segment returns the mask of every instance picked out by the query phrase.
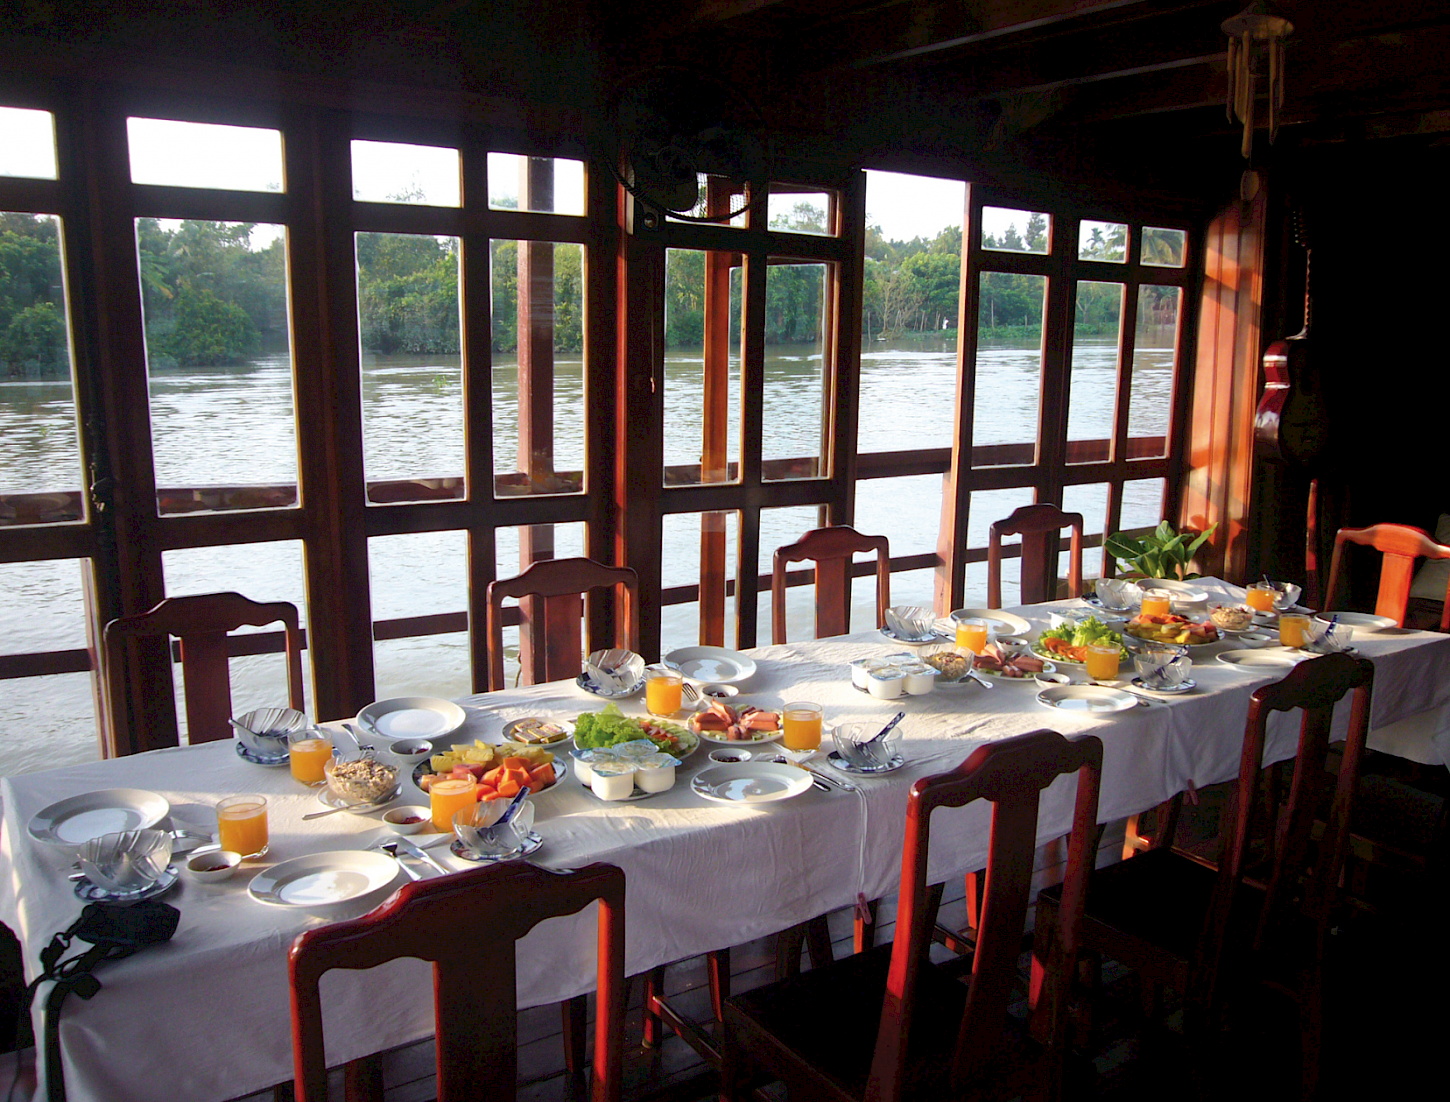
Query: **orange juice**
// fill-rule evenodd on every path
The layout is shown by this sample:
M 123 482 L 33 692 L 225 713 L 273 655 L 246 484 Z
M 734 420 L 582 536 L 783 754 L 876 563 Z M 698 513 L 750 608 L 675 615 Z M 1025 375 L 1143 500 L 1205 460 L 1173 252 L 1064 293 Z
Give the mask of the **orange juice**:
M 1145 591 L 1141 606 L 1141 615 L 1168 615 L 1171 611 L 1171 595 L 1168 591 L 1156 589 Z
M 1307 616 L 1292 614 L 1281 615 L 1279 623 L 1280 642 L 1284 647 L 1301 648 L 1306 644 L 1306 631 L 1309 625 L 1309 620 Z
M 325 780 L 324 767 L 333 755 L 333 746 L 328 739 L 316 737 L 300 738 L 289 743 L 289 759 L 291 772 L 294 779 L 306 785 L 313 786 L 322 784 Z
M 1277 590 L 1270 586 L 1262 584 L 1255 584 L 1246 589 L 1246 603 L 1253 609 L 1263 612 L 1272 612 L 1274 608 L 1274 602 L 1278 595 Z
M 1119 672 L 1120 651 L 1117 645 L 1100 645 L 1094 644 L 1086 647 L 1085 666 L 1087 674 L 1092 680 L 1114 680 Z
M 976 619 L 965 619 L 957 621 L 956 630 L 956 644 L 959 648 L 979 654 L 986 648 L 989 626 L 985 621 Z
M 683 676 L 676 671 L 666 669 L 652 670 L 647 673 L 646 688 L 646 708 L 650 714 L 658 716 L 671 716 L 682 708 Z
M 458 810 L 469 806 L 477 801 L 477 782 L 474 777 L 462 778 L 451 778 L 435 781 L 429 789 L 430 804 L 432 821 L 436 829 L 444 833 L 453 833 L 453 814 Z
M 244 857 L 258 857 L 266 854 L 269 843 L 266 799 L 259 795 L 226 797 L 216 805 L 219 827 L 218 839 L 221 849 L 235 852 Z
M 818 749 L 821 741 L 822 727 L 822 709 L 817 703 L 790 703 L 783 709 L 782 718 L 783 744 L 787 749 L 796 750 Z

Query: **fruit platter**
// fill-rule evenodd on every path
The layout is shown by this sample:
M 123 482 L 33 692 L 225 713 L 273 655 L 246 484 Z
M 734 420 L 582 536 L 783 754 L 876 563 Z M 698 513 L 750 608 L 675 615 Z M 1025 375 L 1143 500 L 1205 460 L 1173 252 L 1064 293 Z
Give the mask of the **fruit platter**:
M 535 795 L 553 788 L 565 774 L 565 764 L 550 751 L 540 747 L 508 744 L 496 745 L 477 740 L 471 745 L 461 744 L 418 764 L 413 775 L 414 783 L 426 793 L 437 780 L 471 777 L 477 783 L 476 797 L 481 801 L 512 798 L 525 785 Z
M 1194 621 L 1180 615 L 1170 613 L 1143 615 L 1134 618 L 1125 625 L 1124 632 L 1136 638 L 1151 642 L 1193 646 L 1202 646 L 1217 642 L 1221 638 L 1219 630 L 1211 620 Z

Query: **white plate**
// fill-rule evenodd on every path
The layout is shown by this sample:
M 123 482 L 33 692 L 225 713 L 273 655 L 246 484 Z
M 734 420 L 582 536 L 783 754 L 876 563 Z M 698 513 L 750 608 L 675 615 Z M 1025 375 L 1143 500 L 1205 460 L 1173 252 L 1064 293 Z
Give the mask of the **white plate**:
M 782 729 L 771 732 L 757 732 L 757 737 L 749 739 L 740 739 L 732 740 L 721 737 L 716 737 L 715 733 L 702 731 L 697 733 L 701 741 L 715 745 L 739 747 L 774 742 L 781 738 L 783 734 Z
M 463 726 L 466 717 L 462 708 L 447 700 L 424 697 L 403 697 L 379 701 L 365 707 L 357 716 L 357 721 L 364 731 L 390 739 L 413 738 L 437 738 L 451 734 Z
M 77 848 L 91 839 L 105 834 L 153 827 L 169 813 L 170 805 L 164 797 L 150 791 L 126 788 L 114 788 L 85 793 L 63 799 L 47 807 L 32 817 L 27 830 L 33 839 L 49 844 Z
M 1303 659 L 1298 653 L 1281 647 L 1260 647 L 1262 648 L 1233 650 L 1221 653 L 1216 656 L 1218 661 L 1248 672 L 1262 672 L 1266 670 L 1279 670 L 1291 668 Z
M 1177 603 L 1194 604 L 1206 602 L 1209 598 L 1207 591 L 1192 583 L 1173 579 L 1140 579 L 1137 584 L 1145 591 L 1152 589 L 1161 589 L 1169 591 L 1173 594 L 1172 600 Z
M 813 785 L 812 774 L 793 765 L 751 761 L 737 764 L 717 765 L 704 769 L 692 779 L 691 786 L 696 795 L 712 801 L 730 803 L 765 803 L 790 798 L 809 790 Z
M 1037 695 L 1038 702 L 1047 707 L 1064 710 L 1094 713 L 1107 713 L 1125 710 L 1138 706 L 1138 698 L 1120 690 L 1094 685 L 1071 684 L 1055 686 L 1041 690 Z
M 302 908 L 325 907 L 350 901 L 387 887 L 402 874 L 399 861 L 385 854 L 373 851 L 349 850 L 313 854 L 284 861 L 256 875 L 248 885 L 248 893 L 256 901 L 267 905 Z
M 574 725 L 572 721 L 560 718 L 540 717 L 535 716 L 517 719 L 506 723 L 502 729 L 501 736 L 505 741 L 522 745 L 549 747 L 565 744 L 574 734 Z M 557 727 L 561 733 L 548 742 L 525 742 L 514 737 L 515 730 L 522 724 L 532 722 L 544 722 Z
M 1033 626 L 1029 621 L 1017 615 L 993 609 L 964 608 L 951 612 L 950 619 L 954 624 L 957 619 L 983 619 L 998 636 L 1011 635 L 1024 635 L 1033 632 Z
M 587 670 L 580 673 L 576 678 L 576 685 L 584 691 L 592 695 L 612 700 L 625 699 L 638 693 L 644 687 L 644 679 L 642 675 L 636 683 L 627 690 L 621 691 L 606 688 L 596 683 Z
M 705 682 L 728 683 L 742 682 L 753 676 L 757 668 L 755 661 L 740 652 L 720 647 L 708 646 L 697 646 L 677 649 L 666 655 L 664 662 L 677 668 L 689 679 Z
M 1316 615 L 1316 619 L 1327 624 L 1333 618 L 1337 617 L 1338 624 L 1351 626 L 1355 633 L 1372 633 L 1394 628 L 1398 626 L 1392 618 L 1367 613 L 1326 611 Z
M 1221 633 L 1219 638 L 1211 641 L 1198 643 L 1186 643 L 1166 642 L 1152 639 L 1134 634 L 1130 627 L 1125 626 L 1122 631 L 1125 640 L 1130 637 L 1137 642 L 1147 645 L 1182 647 L 1191 652 L 1199 651 L 1207 647 L 1216 646 L 1225 641 Z
M 952 635 L 934 630 L 930 638 L 919 640 L 903 638 L 895 634 L 887 627 L 883 627 L 877 630 L 881 636 L 893 643 L 909 647 L 919 647 L 952 641 Z
M 532 796 L 555 790 L 569 773 L 568 756 L 557 749 L 559 744 L 551 744 L 552 747 L 540 747 L 548 750 L 553 756 L 552 764 L 555 775 L 554 782 L 538 792 L 531 791 Z M 431 760 L 418 762 L 412 773 L 412 779 L 416 787 L 423 776 L 432 773 Z M 489 768 L 497 768 L 492 763 Z M 368 805 L 373 808 L 379 805 Z M 500 757 L 497 761 L 502 762 Z
M 1192 679 L 1185 680 L 1172 687 L 1154 688 L 1147 685 L 1140 676 L 1136 676 L 1131 679 L 1131 685 L 1148 692 L 1169 695 L 1176 695 L 1189 692 L 1196 688 L 1196 681 Z
M 1034 674 L 1029 674 L 1023 677 L 1008 677 L 999 672 L 974 666 L 972 671 L 996 684 L 1034 683 Z M 1058 671 L 1054 661 L 1043 660 L 1043 674 L 1053 674 Z

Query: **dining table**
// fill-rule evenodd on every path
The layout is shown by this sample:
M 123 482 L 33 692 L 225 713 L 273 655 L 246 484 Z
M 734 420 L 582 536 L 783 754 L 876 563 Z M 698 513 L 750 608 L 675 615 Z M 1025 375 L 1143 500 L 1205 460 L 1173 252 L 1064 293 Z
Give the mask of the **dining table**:
M 735 700 L 773 710 L 800 700 L 821 705 L 827 726 L 854 721 L 880 726 L 899 710 L 903 766 L 888 774 L 846 777 L 819 757 L 810 764 L 854 785 L 855 791 L 812 785 L 792 798 L 758 804 L 703 799 L 690 780 L 711 763 L 704 743 L 683 762 L 674 788 L 646 799 L 604 803 L 571 772 L 532 799 L 541 847 L 530 859 L 559 870 L 603 860 L 625 871 L 628 974 L 762 937 L 859 900 L 892 897 L 898 884 L 907 796 L 913 780 L 955 768 L 982 744 L 1046 727 L 1070 737 L 1093 733 L 1105 744 L 1099 821 L 1117 821 L 1185 790 L 1234 778 L 1251 693 L 1287 672 L 1281 667 L 1228 665 L 1215 657 L 1240 645 L 1232 638 L 1193 651 L 1193 691 L 1171 696 L 1135 690 L 1135 705 L 1110 714 L 1049 709 L 1033 680 L 939 685 L 929 694 L 881 700 L 853 687 L 849 662 L 904 649 L 878 630 L 762 647 L 746 652 L 757 667 Z M 287 952 L 300 931 L 373 908 L 402 878 L 369 896 L 321 910 L 260 904 L 247 891 L 251 877 L 293 857 L 366 848 L 386 832 L 377 815 L 344 813 L 304 820 L 322 807 L 316 791 L 294 782 L 288 769 L 249 764 L 228 741 L 174 748 L 0 780 L 0 918 L 20 937 L 29 979 L 37 973 L 39 948 L 77 918 L 82 905 L 67 878 L 74 854 L 29 837 L 31 818 L 59 799 L 99 789 L 138 788 L 164 796 L 173 826 L 215 830 L 214 804 L 227 795 L 259 792 L 269 803 L 270 851 L 221 883 L 181 882 L 161 898 L 181 911 L 173 939 L 97 970 L 103 988 L 92 1000 L 69 999 L 59 1029 L 69 1098 L 146 1102 L 164 1082 L 168 1094 L 197 1102 L 238 1097 L 292 1077 Z M 328 1065 L 427 1037 L 434 1031 L 430 965 L 409 958 L 365 972 L 331 972 L 322 981 Z M 1418 631 L 1356 632 L 1352 645 L 1375 664 L 1372 730 L 1413 722 L 1432 749 L 1450 733 L 1450 636 Z M 538 925 L 516 948 L 519 1007 L 551 1004 L 592 989 L 596 965 L 593 909 Z M 463 697 L 464 725 L 447 741 L 499 741 L 504 724 L 530 715 L 570 719 L 607 703 L 566 681 Z M 990 809 L 980 804 L 938 811 L 932 823 L 930 874 L 937 882 L 985 865 Z M 1042 844 L 1069 831 L 1075 779 L 1062 776 L 1044 795 L 1037 831 Z M 1278 716 L 1270 731 L 1267 759 L 1292 757 L 1298 734 L 1294 716 Z M 1056 614 L 1083 605 L 1074 600 L 1008 610 L 1040 632 Z M 1212 603 L 1242 601 L 1243 590 L 1215 579 L 1200 580 Z M 512 948 L 476 929 L 479 967 Z M 471 867 L 444 844 L 427 851 L 451 872 Z M 642 698 L 619 701 L 626 714 L 643 715 Z M 403 798 L 427 804 L 408 779 Z M 1082 669 L 1062 664 L 1080 682 Z

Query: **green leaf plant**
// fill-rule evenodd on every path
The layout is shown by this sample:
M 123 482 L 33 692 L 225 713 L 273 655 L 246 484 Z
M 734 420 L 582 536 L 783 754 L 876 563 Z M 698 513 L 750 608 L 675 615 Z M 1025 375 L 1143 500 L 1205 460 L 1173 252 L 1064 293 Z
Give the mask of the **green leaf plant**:
M 1177 532 L 1165 519 L 1156 529 L 1144 536 L 1133 536 L 1121 532 L 1106 538 L 1105 546 L 1123 568 L 1149 578 L 1164 578 L 1184 580 L 1200 576 L 1185 570 L 1196 552 L 1210 537 L 1217 528 L 1217 523 L 1196 536 L 1192 531 Z

